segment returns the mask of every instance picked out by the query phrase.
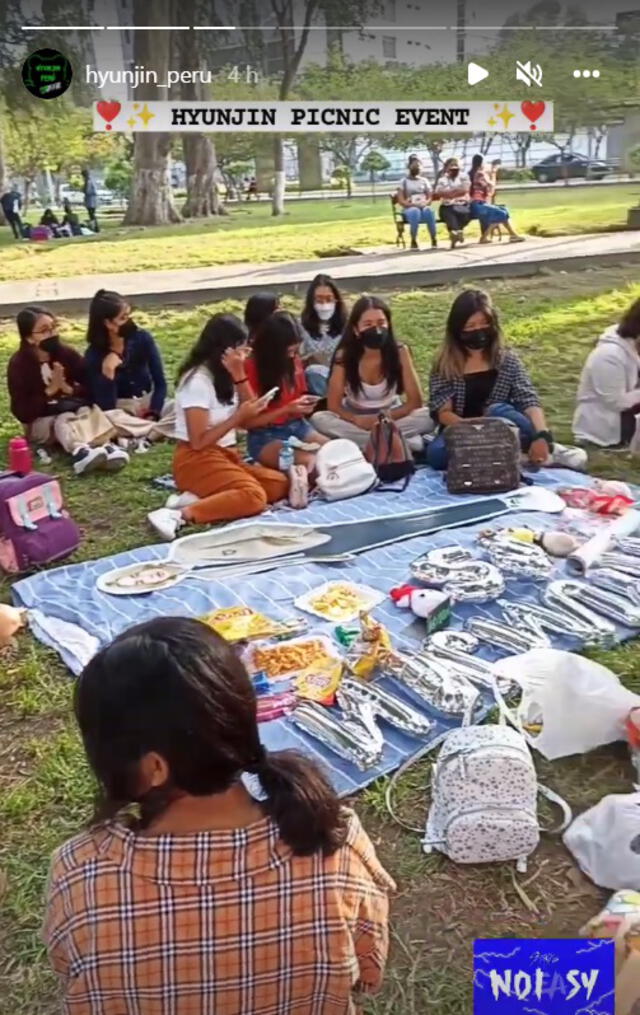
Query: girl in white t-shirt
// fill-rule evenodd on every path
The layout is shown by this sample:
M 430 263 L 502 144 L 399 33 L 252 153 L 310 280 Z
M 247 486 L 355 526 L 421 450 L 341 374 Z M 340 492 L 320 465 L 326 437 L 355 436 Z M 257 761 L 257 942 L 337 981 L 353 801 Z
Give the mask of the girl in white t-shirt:
M 243 462 L 236 448 L 236 430 L 264 412 L 269 399 L 255 397 L 246 375 L 245 359 L 249 351 L 247 330 L 238 318 L 229 314 L 218 314 L 210 318 L 180 369 L 175 401 L 176 413 L 175 435 L 178 441 L 173 462 L 174 479 L 181 494 L 176 507 L 159 509 L 148 516 L 151 525 L 164 540 L 172 540 L 183 525 L 217 523 L 258 515 L 269 504 L 286 498 L 289 482 L 283 473 L 258 465 L 250 465 Z

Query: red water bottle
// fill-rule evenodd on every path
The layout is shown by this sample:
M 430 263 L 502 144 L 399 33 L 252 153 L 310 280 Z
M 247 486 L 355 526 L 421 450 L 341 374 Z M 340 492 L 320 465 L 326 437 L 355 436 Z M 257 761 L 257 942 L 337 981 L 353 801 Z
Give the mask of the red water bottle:
M 32 471 L 33 462 L 30 448 L 27 441 L 24 437 L 14 437 L 9 442 L 8 450 L 9 458 L 9 470 L 21 476 L 26 475 Z

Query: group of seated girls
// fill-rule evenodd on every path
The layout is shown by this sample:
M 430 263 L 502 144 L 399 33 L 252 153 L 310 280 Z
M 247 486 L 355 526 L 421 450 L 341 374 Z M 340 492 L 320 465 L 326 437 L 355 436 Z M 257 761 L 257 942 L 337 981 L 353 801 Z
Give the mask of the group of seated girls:
M 390 308 L 376 296 L 361 296 L 352 307 L 331 358 L 325 408 L 318 407 L 318 396 L 310 393 L 302 355 L 315 339 L 302 330 L 297 319 L 260 294 L 261 305 L 269 312 L 256 324 L 258 305 L 247 307 L 251 332 L 232 314 L 219 314 L 210 319 L 180 370 L 176 398 L 176 435 L 178 442 L 174 457 L 174 476 L 179 493 L 166 506 L 149 514 L 150 523 L 164 540 L 171 540 L 186 523 L 209 524 L 253 516 L 288 495 L 291 503 L 302 506 L 314 481 L 316 452 L 332 438 L 346 438 L 365 449 L 380 412 L 394 419 L 413 453 L 426 452 L 427 462 L 440 471 L 448 466 L 442 430 L 450 424 L 487 415 L 504 417 L 519 429 L 522 449 L 534 467 L 557 465 L 583 469 L 587 458 L 583 450 L 554 444 L 537 394 L 518 356 L 504 346 L 498 315 L 485 292 L 467 289 L 455 299 L 448 318 L 446 335 L 430 377 L 430 408 L 425 407 L 420 382 L 408 347 L 396 338 Z M 308 310 L 322 305 L 313 287 L 334 296 L 327 306 L 343 304 L 334 282 L 323 277 L 313 282 L 305 306 L 307 326 L 311 324 Z M 237 430 L 247 430 L 248 463 L 237 450 Z
M 410 156 L 407 165 L 407 174 L 399 183 L 394 199 L 402 210 L 402 218 L 409 225 L 412 249 L 418 249 L 418 231 L 421 223 L 428 228 L 432 247 L 437 247 L 436 219 L 432 206 L 432 201 L 439 201 L 439 217 L 448 230 L 452 249 L 464 241 L 464 230 L 471 220 L 478 220 L 481 232 L 480 243 L 490 243 L 496 230 L 502 227 L 508 232 L 510 242 L 521 242 L 524 238 L 516 233 L 512 225 L 508 208 L 495 203 L 498 164 L 494 163 L 491 168 L 485 167 L 483 156 L 479 153 L 473 157 L 469 173 L 463 172 L 458 159 L 453 156 L 445 161 L 432 186 L 423 173 L 421 161 L 415 154 Z
M 12 414 L 24 425 L 27 438 L 35 444 L 44 447 L 57 444 L 72 456 L 74 473 L 81 475 L 100 470 L 112 472 L 124 468 L 130 456 L 117 442 L 154 440 L 173 435 L 173 406 L 167 399 L 167 385 L 160 353 L 152 336 L 132 319 L 127 301 L 116 293 L 99 290 L 90 302 L 85 355 L 60 340 L 57 322 L 52 312 L 41 306 L 27 306 L 16 315 L 20 346 L 8 364 L 7 379 Z

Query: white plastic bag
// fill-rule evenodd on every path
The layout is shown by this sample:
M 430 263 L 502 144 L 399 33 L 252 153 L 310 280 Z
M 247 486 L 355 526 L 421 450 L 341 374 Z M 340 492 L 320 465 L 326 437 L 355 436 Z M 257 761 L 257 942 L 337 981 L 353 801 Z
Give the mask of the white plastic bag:
M 564 842 L 585 874 L 596 884 L 604 888 L 640 890 L 640 792 L 626 794 L 613 794 L 605 797 L 596 805 L 576 818 L 564 835 Z
M 496 688 L 497 701 L 505 715 L 526 737 L 530 745 L 550 760 L 590 750 L 625 737 L 624 721 L 630 709 L 640 704 L 640 697 L 623 687 L 615 674 L 604 666 L 573 653 L 554 649 L 537 649 L 504 659 L 494 665 L 496 676 L 509 678 L 522 687 L 522 699 L 515 710 L 509 710 Z M 542 730 L 536 735 L 524 730 L 523 725 L 542 724 Z

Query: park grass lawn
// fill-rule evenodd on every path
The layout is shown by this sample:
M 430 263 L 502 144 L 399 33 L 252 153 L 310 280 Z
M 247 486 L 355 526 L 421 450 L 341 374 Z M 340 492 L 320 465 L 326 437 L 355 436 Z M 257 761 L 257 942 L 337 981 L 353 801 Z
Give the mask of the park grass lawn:
M 557 840 L 547 838 L 530 862 L 529 872 L 516 887 L 510 865 L 464 868 L 421 853 L 419 838 L 390 822 L 384 807 L 385 781 L 380 780 L 354 802 L 384 862 L 399 884 L 393 907 L 392 953 L 382 996 L 366 1004 L 368 1015 L 466 1015 L 471 1009 L 471 942 L 475 936 L 573 936 L 606 896 L 581 876 Z M 55 987 L 39 945 L 43 893 L 49 853 L 66 837 L 78 830 L 89 816 L 92 787 L 70 712 L 71 681 L 57 657 L 25 634 L 20 637 L 18 651 L 2 659 L 0 674 L 0 979 L 3 985 L 0 1011 L 12 1015 L 54 1015 Z M 502 313 L 506 333 L 532 370 L 558 438 L 568 439 L 578 371 L 595 338 L 640 291 L 636 268 L 631 266 L 492 283 L 490 288 Z M 150 541 L 143 515 L 164 498 L 149 486 L 151 478 L 169 469 L 170 447 L 156 447 L 148 456 L 136 457 L 121 476 L 75 479 L 62 459 L 53 464 L 64 478 L 66 499 L 85 536 L 77 560 L 113 553 Z M 631 771 L 623 745 L 539 767 L 542 779 L 563 794 L 577 812 L 596 802 L 604 793 L 631 789 Z M 424 378 L 454 292 L 448 288 L 390 294 L 398 334 L 410 343 Z M 239 311 L 239 304 L 229 302 L 181 311 L 163 310 L 137 315 L 160 341 L 170 375 L 211 311 L 221 309 Z M 402 817 L 419 827 L 424 822 L 426 770 L 422 762 L 401 781 L 396 802 Z M 639 654 L 637 642 L 598 656 L 640 693 Z M 598 454 L 592 460 L 592 472 L 640 481 L 640 468 L 626 456 Z M 16 345 L 13 327 L 0 323 L 0 372 Z M 0 394 L 0 447 L 15 431 L 3 390 Z M 81 345 L 84 321 L 64 320 L 63 334 Z M 0 592 L 8 600 L 9 588 L 6 583 Z
M 106 273 L 213 266 L 239 263 L 301 260 L 348 253 L 351 248 L 373 247 L 394 243 L 395 235 L 386 192 L 376 200 L 331 199 L 288 203 L 286 216 L 273 220 L 268 202 L 231 207 L 230 215 L 213 221 L 186 223 L 169 227 L 143 228 L 108 226 L 95 238 L 51 241 L 45 244 L 13 243 L 7 229 L 0 229 L 0 281 L 20 280 Z M 638 186 L 623 185 L 593 188 L 575 187 L 504 193 L 517 228 L 524 232 L 550 236 L 625 228 L 628 207 L 638 202 Z

